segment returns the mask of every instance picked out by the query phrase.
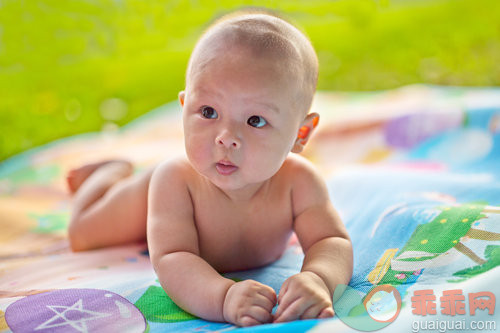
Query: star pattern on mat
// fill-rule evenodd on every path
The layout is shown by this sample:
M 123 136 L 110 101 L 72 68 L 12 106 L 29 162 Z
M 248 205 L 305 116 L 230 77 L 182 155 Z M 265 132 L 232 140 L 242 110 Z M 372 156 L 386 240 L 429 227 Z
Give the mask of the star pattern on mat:
M 82 299 L 80 299 L 71 306 L 63 306 L 47 305 L 48 308 L 56 314 L 54 316 L 35 328 L 35 330 L 39 330 L 69 325 L 75 329 L 79 332 L 87 333 L 88 331 L 86 323 L 88 321 L 106 317 L 112 315 L 107 313 L 102 313 L 89 310 L 83 309 Z M 66 315 L 68 311 L 76 311 L 80 312 L 81 316 L 80 318 L 76 320 L 67 318 Z

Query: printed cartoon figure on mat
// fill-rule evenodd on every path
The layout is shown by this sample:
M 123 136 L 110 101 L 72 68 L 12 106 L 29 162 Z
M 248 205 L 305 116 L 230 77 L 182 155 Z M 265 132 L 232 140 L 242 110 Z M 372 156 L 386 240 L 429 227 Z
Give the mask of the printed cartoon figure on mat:
M 234 13 L 220 19 L 205 32 L 196 45 L 187 67 L 185 88 L 178 96 L 182 107 L 186 157 L 169 160 L 146 172 L 132 177 L 133 166 L 126 161 L 109 161 L 86 165 L 68 173 L 68 183 L 75 196 L 69 234 L 72 249 L 79 251 L 147 239 L 151 260 L 162 286 L 170 297 L 184 310 L 207 320 L 228 322 L 243 326 L 312 318 L 333 317 L 332 296 L 337 284 L 348 284 L 352 273 L 352 246 L 346 230 L 330 201 L 326 186 L 310 162 L 291 153 L 300 153 L 318 124 L 319 114 L 309 112 L 317 82 L 318 66 L 316 54 L 309 40 L 295 27 L 273 14 L 255 11 Z M 278 296 L 272 288 L 253 280 L 235 281 L 222 277 L 220 273 L 264 266 L 276 260 L 282 255 L 293 232 L 297 234 L 305 255 L 301 272 L 290 277 L 283 283 Z M 275 314 L 271 311 L 277 302 L 278 306 Z
M 381 284 L 402 285 L 407 286 L 419 279 L 430 279 L 434 282 L 441 277 L 445 281 L 459 281 L 488 270 L 496 266 L 496 257 L 499 252 L 500 231 L 498 223 L 500 208 L 477 202 L 460 204 L 453 201 L 447 201 L 438 206 L 434 203 L 425 203 L 421 205 L 409 204 L 393 206 L 398 211 L 416 223 L 411 234 L 407 231 L 409 238 L 399 247 L 394 247 L 386 249 L 367 278 L 374 285 Z M 393 211 L 385 214 L 386 222 L 390 224 L 391 214 L 398 214 Z M 390 226 L 378 229 L 390 230 Z M 389 245 L 397 245 L 389 241 Z M 442 274 L 445 270 L 449 274 Z

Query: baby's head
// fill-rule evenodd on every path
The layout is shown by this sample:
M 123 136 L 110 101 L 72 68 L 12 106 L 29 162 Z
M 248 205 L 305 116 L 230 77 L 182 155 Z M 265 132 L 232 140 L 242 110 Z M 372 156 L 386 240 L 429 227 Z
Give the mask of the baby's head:
M 183 108 L 183 117 L 186 151 L 189 159 L 195 169 L 221 188 L 236 189 L 267 180 L 278 171 L 290 151 L 300 152 L 318 122 L 319 116 L 315 114 L 308 114 L 316 87 L 318 71 L 317 57 L 311 43 L 298 29 L 276 16 L 261 12 L 238 12 L 224 17 L 211 26 L 198 41 L 191 56 L 186 75 L 186 89 L 178 94 Z
M 298 89 L 297 94 L 293 97 L 297 107 L 296 112 L 306 113 L 310 108 L 316 88 L 318 73 L 318 63 L 316 54 L 309 40 L 296 28 L 289 23 L 274 15 L 263 11 L 241 11 L 224 16 L 211 25 L 199 40 L 190 58 L 186 75 L 186 87 L 209 64 L 225 55 L 232 58 L 239 56 L 241 61 L 240 65 L 245 66 L 254 63 L 267 63 L 273 67 L 273 75 L 281 76 L 283 80 L 282 85 Z

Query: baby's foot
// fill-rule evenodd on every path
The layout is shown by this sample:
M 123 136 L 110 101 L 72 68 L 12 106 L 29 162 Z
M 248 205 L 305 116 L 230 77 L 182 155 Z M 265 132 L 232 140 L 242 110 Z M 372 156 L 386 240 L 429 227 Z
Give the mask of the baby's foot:
M 66 179 L 69 189 L 72 194 L 76 192 L 89 176 L 95 171 L 99 168 L 110 163 L 121 165 L 129 169 L 131 174 L 133 170 L 133 167 L 131 163 L 127 161 L 123 160 L 108 160 L 105 161 L 94 163 L 84 165 L 78 168 L 72 169 L 67 173 Z

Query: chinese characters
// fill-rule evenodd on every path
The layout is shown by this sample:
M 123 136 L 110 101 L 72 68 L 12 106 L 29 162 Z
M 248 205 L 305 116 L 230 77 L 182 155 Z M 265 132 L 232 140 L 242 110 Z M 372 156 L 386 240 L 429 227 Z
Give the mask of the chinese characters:
M 464 315 L 466 311 L 465 297 L 461 289 L 456 289 L 452 290 L 445 290 L 439 299 L 441 308 L 441 313 L 445 315 L 455 316 L 456 315 Z M 413 308 L 412 313 L 414 314 L 423 316 L 436 314 L 436 297 L 432 289 L 427 289 L 423 290 L 416 290 L 413 297 L 411 297 L 412 307 Z M 488 314 L 493 316 L 494 312 L 496 299 L 494 294 L 490 292 L 485 291 L 481 292 L 468 294 L 469 306 L 469 311 L 470 315 L 475 315 L 477 309 L 483 310 L 488 308 Z

